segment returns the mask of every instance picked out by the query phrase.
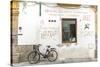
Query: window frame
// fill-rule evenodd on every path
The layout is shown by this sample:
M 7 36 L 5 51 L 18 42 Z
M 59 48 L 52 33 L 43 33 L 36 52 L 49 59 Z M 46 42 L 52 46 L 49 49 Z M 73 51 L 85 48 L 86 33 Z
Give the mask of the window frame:
M 62 43 L 77 43 L 77 18 L 62 18 L 61 20 L 61 24 L 62 30 L 61 29 L 62 35 Z M 75 21 L 76 29 L 76 38 L 74 39 L 76 39 L 74 42 L 70 41 L 72 42 L 68 41 L 69 42 L 63 41 L 64 34 L 63 36 L 64 33 L 63 28 L 64 28 L 63 25 L 63 21 L 62 20 L 70 20 L 68 21 L 73 20 Z

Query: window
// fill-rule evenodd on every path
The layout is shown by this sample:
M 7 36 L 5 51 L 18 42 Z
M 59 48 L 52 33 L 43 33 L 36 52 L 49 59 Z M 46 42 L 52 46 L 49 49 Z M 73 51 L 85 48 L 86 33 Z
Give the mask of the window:
M 68 19 L 64 18 L 63 20 L 62 18 L 62 41 L 63 43 L 67 43 L 68 42 L 73 43 L 77 41 L 76 36 L 76 19 Z

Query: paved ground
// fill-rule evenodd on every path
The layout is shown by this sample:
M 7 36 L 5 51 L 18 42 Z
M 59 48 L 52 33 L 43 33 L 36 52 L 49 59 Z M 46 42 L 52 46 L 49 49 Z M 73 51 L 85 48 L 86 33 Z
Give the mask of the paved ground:
M 72 59 L 70 58 L 63 61 L 62 59 L 62 61 L 58 61 L 58 60 L 54 62 L 50 62 L 46 59 L 44 59 L 40 60 L 37 64 L 29 64 L 28 62 L 24 62 L 15 64 L 13 64 L 13 67 L 17 67 L 26 66 L 32 66 L 37 65 L 50 64 L 55 64 L 64 63 L 68 63 L 81 62 L 86 62 L 97 61 L 94 59 L 88 59 L 90 58 L 84 59 Z

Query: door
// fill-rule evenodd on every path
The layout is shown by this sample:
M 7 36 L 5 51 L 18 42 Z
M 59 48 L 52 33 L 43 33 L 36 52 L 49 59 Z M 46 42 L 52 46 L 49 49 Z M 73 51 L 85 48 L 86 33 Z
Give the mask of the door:
M 29 45 L 38 44 L 39 39 L 38 41 L 39 32 L 39 28 L 38 30 L 39 26 L 39 18 L 40 20 L 39 13 L 39 5 L 34 3 L 34 6 L 33 3 L 29 2 L 26 3 L 26 7 L 25 8 L 22 2 L 20 2 L 19 5 L 19 10 L 18 25 L 18 45 Z

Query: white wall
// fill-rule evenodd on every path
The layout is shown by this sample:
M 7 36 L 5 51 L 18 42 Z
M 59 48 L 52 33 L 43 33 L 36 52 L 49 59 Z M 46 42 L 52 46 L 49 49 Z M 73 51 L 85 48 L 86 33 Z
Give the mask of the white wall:
M 58 55 L 62 55 L 60 57 L 72 58 L 89 57 L 89 55 L 93 57 L 94 57 L 95 44 L 95 15 L 94 11 L 90 8 L 86 8 L 74 9 L 66 9 L 58 7 L 52 8 L 53 7 L 48 7 L 44 5 L 42 7 L 42 18 L 43 16 L 42 22 L 45 24 L 41 25 L 47 28 L 51 27 L 50 25 L 51 24 L 52 26 L 53 29 L 54 28 L 58 28 L 56 29 L 57 31 L 56 36 L 52 36 L 57 40 L 50 41 L 51 40 L 49 39 L 42 39 L 42 38 L 40 39 L 42 44 L 43 44 L 43 46 L 44 46 L 45 43 L 45 46 L 49 44 L 52 46 L 53 47 L 54 47 L 58 44 L 65 45 L 68 43 L 62 43 L 62 26 L 61 28 L 62 24 L 61 19 L 64 18 L 76 18 L 77 20 L 77 42 L 76 44 L 79 46 L 75 46 L 74 44 L 76 43 L 69 43 L 71 44 L 69 45 L 74 45 L 74 46 L 70 46 L 73 48 L 68 48 L 62 47 L 58 48 L 58 52 L 61 53 Z M 89 29 L 84 29 L 85 25 L 85 24 L 89 24 Z M 52 23 L 49 22 L 47 21 L 51 19 L 53 20 L 57 20 L 57 22 L 52 22 Z M 48 29 L 44 29 L 44 31 L 48 31 Z M 78 56 L 74 56 L 75 53 L 75 55 L 77 54 L 77 55 Z M 49 43 L 47 42 L 49 41 L 51 42 Z M 43 47 L 41 48 L 43 49 L 45 47 Z M 67 52 L 68 54 L 66 57 Z M 42 27 L 41 29 L 43 30 Z M 55 25 L 52 25 L 52 24 L 53 24 Z M 78 53 L 79 53 L 78 55 L 77 53 Z M 43 34 L 43 31 L 42 32 Z M 72 52 L 74 53 L 71 53 Z M 92 54 L 94 55 L 91 55 Z
M 61 19 L 64 18 L 76 18 L 77 20 L 77 42 L 78 40 L 77 44 L 79 44 L 79 43 L 86 45 L 83 43 L 81 43 L 86 40 L 87 41 L 86 39 L 87 39 L 89 38 L 84 38 L 84 37 L 89 36 L 90 43 L 91 45 L 91 42 L 95 41 L 95 14 L 92 9 L 88 8 L 72 9 L 66 9 L 59 7 L 55 7 L 57 6 L 53 7 L 48 5 L 49 4 L 45 5 L 42 5 L 41 18 L 39 16 L 39 6 L 37 3 L 35 6 L 28 2 L 26 8 L 20 7 L 19 22 L 19 26 L 18 28 L 21 26 L 22 28 L 22 30 L 18 30 L 18 34 L 22 34 L 24 35 L 19 35 L 18 38 L 18 43 L 23 45 L 26 44 L 24 45 L 36 44 L 40 42 L 42 44 L 61 44 L 62 42 L 62 32 L 61 27 L 62 29 L 61 24 L 62 24 Z M 85 24 L 89 24 L 90 29 L 88 30 L 84 30 L 84 28 Z M 56 22 L 47 22 L 50 20 L 56 20 Z M 23 5 L 23 3 L 19 3 L 21 4 L 22 7 Z M 92 39 L 94 40 L 91 40 Z
M 39 34 L 35 33 L 34 36 L 32 33 L 30 34 L 30 32 L 32 32 L 30 29 L 32 29 L 32 27 L 29 27 L 28 30 L 30 30 L 29 32 L 25 30 L 27 29 L 27 28 L 24 30 L 26 35 L 22 34 L 25 36 L 20 38 L 19 36 L 19 45 L 29 45 L 35 43 L 33 44 L 42 43 L 43 45 L 44 46 L 49 45 L 51 44 L 54 48 L 55 46 L 55 44 L 60 44 L 58 43 L 62 44 L 61 39 L 62 41 L 61 33 L 58 32 L 61 32 L 61 25 L 58 25 L 62 22 L 61 21 L 60 19 L 63 17 L 77 18 L 74 16 L 75 17 L 68 15 L 72 13 L 69 13 L 65 15 L 64 16 L 60 16 L 59 18 L 59 16 L 53 17 L 51 18 L 51 16 L 47 17 L 49 16 L 45 14 L 43 14 L 43 19 L 42 17 L 39 21 L 40 21 L 40 27 L 37 27 L 41 29 L 41 30 L 38 31 L 42 31 L 39 33 L 43 33 L 44 29 L 41 28 L 43 28 L 42 26 L 44 25 L 45 28 L 45 26 L 49 27 L 47 26 L 48 24 L 50 28 L 51 27 L 53 26 L 51 25 L 55 26 L 55 25 L 56 24 L 55 30 L 57 30 L 57 34 L 58 33 L 53 39 L 51 38 L 52 39 L 48 39 L 48 37 L 45 39 L 41 39 L 40 36 L 41 38 L 40 34 L 38 37 L 40 38 L 38 38 L 35 36 Z M 86 57 L 84 55 L 88 56 L 87 53 L 90 54 L 90 57 L 92 53 L 93 54 L 92 57 L 94 57 L 95 43 L 95 39 L 94 34 L 95 36 L 94 30 L 95 32 L 94 28 L 94 24 L 95 26 L 94 21 L 96 20 L 93 20 L 94 16 L 89 16 L 91 17 L 89 21 L 90 23 L 91 21 L 90 25 L 90 29 L 89 30 L 85 30 L 85 32 L 83 28 L 84 23 L 88 23 L 88 21 L 83 21 L 81 18 L 84 17 L 83 16 L 84 14 L 82 13 L 78 13 L 80 14 L 76 17 L 78 18 L 77 22 L 80 22 L 80 18 L 82 23 L 82 24 L 79 23 L 77 27 L 78 27 L 78 31 L 80 32 L 77 32 L 78 37 L 77 41 L 78 39 L 77 45 L 78 43 L 78 47 L 76 48 L 82 47 L 83 49 L 83 47 L 88 49 L 89 47 L 90 49 L 90 50 L 91 51 L 87 52 L 89 50 L 84 51 L 85 50 L 84 48 L 81 52 L 80 50 L 80 54 L 82 51 L 82 56 Z M 48 22 L 48 18 L 49 19 L 57 19 L 57 21 L 59 20 L 60 22 L 59 21 L 57 25 L 56 23 L 53 24 L 46 23 L 44 22 Z M 85 11 L 90 15 L 92 14 L 93 15 L 95 14 L 91 11 L 93 10 L 85 9 L 80 9 L 83 10 L 84 13 Z M 78 50 L 75 49 L 75 50 L 68 50 L 70 49 L 66 50 L 67 51 L 72 51 L 72 52 L 76 50 L 76 51 L 75 53 L 76 55 L 77 51 L 79 51 L 81 48 Z M 37 25 L 36 27 L 34 26 L 33 25 L 34 29 L 33 32 L 35 32 L 37 31 L 38 32 L 36 29 Z M 83 4 L 89 4 L 90 6 L 90 1 L 89 3 L 87 3 L 83 2 Z M 27 40 L 23 40 L 22 43 L 20 39 L 22 38 L 22 39 L 26 39 Z M 35 21 L 37 21 L 36 19 L 32 22 L 29 23 L 31 24 Z M 74 54 L 73 52 L 73 55 L 73 56 L 72 56 L 69 55 L 70 58 L 71 56 L 72 58 L 74 55 L 75 58 Z M 88 37 L 89 36 L 84 37 L 84 35 L 88 35 L 90 36 Z M 92 3 L 95 4 L 96 4 L 94 1 L 94 3 L 92 1 L 91 5 Z M 30 20 L 29 16 L 30 17 L 29 15 L 26 19 L 29 18 Z M 37 18 L 32 16 L 30 16 L 34 18 Z M 43 23 L 45 24 L 41 25 L 41 23 Z M 88 31 L 92 33 L 90 33 L 88 34 Z M 29 33 L 28 36 L 27 35 L 27 33 Z M 76 10 L 75 10 L 76 12 L 78 11 Z M 34 13 L 31 11 L 30 11 L 30 12 Z M 32 20 L 33 20 L 32 18 L 30 19 Z M 80 3 L 81 3 L 81 2 L 77 2 Z M 87 12 L 89 11 L 90 13 Z M 23 23 L 24 25 L 24 20 Z M 46 29 L 49 30 L 51 29 Z M 54 31 L 53 28 L 52 30 Z M 64 51 L 65 53 L 65 50 L 63 50 Z M 70 3 L 69 1 L 68 3 Z M 76 4 L 75 2 L 74 4 Z M 37 10 L 36 12 L 38 12 Z M 25 25 L 27 25 L 26 23 Z M 73 10 L 72 11 L 73 13 Z M 30 38 L 29 36 L 30 35 Z M 31 37 L 32 36 L 34 37 Z
M 38 34 L 39 33 L 38 30 L 39 23 L 38 22 L 40 21 L 39 16 L 39 5 L 34 3 L 29 2 L 25 4 L 27 5 L 25 6 L 24 7 L 25 2 L 20 2 L 19 5 L 20 6 L 19 9 L 19 15 L 18 19 L 19 17 L 18 22 L 18 45 L 31 45 L 39 43 L 38 42 L 38 37 L 39 39 Z M 19 27 L 23 27 L 22 28 L 20 31 Z

